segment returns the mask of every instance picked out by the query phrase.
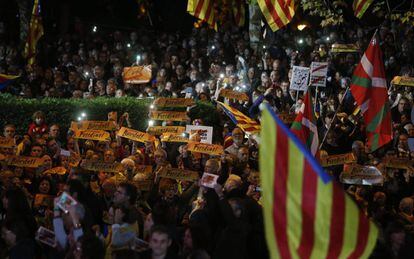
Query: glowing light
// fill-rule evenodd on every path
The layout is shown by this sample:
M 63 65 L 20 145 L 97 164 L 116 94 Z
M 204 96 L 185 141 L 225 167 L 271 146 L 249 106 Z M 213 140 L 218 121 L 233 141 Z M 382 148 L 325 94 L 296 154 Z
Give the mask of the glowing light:
M 138 63 L 141 59 L 141 55 L 137 55 L 136 58 L 136 59 Z
M 86 113 L 82 112 L 81 115 L 81 117 L 84 117 L 82 118 L 86 117 Z
M 153 120 L 149 120 L 148 123 L 149 128 L 150 127 L 154 126 L 154 121 Z
M 97 26 L 93 26 L 93 27 L 92 31 L 95 32 L 97 32 Z
M 154 109 L 155 107 L 152 103 L 150 106 L 150 109 Z
M 326 37 L 326 41 L 330 41 L 330 37 L 328 37 L 330 36 Z
M 305 24 L 299 24 L 297 27 L 298 30 L 301 31 L 307 27 L 307 25 Z
M 186 133 L 184 131 L 182 134 L 182 137 L 186 137 Z
M 213 51 L 215 48 L 214 44 L 211 48 Z
M 129 44 L 128 42 L 127 47 L 130 48 L 131 46 L 130 42 Z
M 224 73 L 220 74 L 220 78 L 224 78 L 224 74 L 222 74 Z
M 79 122 L 80 121 L 83 119 L 80 117 L 77 118 Z
M 304 40 L 303 42 L 303 39 L 299 39 L 298 42 L 299 44 L 303 44 Z

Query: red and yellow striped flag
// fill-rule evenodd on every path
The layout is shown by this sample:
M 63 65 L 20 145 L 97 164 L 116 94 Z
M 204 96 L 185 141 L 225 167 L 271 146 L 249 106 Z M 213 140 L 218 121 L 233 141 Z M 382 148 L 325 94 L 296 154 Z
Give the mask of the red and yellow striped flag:
M 42 19 L 40 15 L 40 7 L 39 0 L 34 0 L 33 8 L 32 13 L 28 35 L 27 41 L 25 47 L 23 55 L 27 60 L 28 64 L 31 65 L 35 63 L 36 51 L 36 46 L 39 39 L 40 39 L 44 32 L 43 30 Z
M 243 0 L 233 0 L 233 4 L 232 7 L 234 19 L 237 26 L 242 27 L 245 25 L 245 1 Z
M 378 234 L 377 228 L 345 193 L 340 186 L 330 176 L 326 174 L 310 153 L 294 135 L 273 112 L 270 107 L 266 107 L 262 112 L 260 159 L 262 197 L 266 237 L 271 258 L 367 258 L 375 246 Z
M 353 4 L 353 8 L 355 16 L 360 19 L 361 19 L 364 14 L 370 5 L 372 4 L 373 0 L 354 0 Z
M 217 101 L 217 102 L 222 108 L 225 114 L 231 119 L 233 123 L 237 125 L 237 127 L 241 128 L 245 133 L 250 134 L 254 134 L 259 132 L 260 130 L 260 124 L 254 120 L 250 118 L 238 110 L 225 104 L 221 102 Z
M 292 19 L 295 13 L 295 8 L 294 0 L 257 0 L 258 4 L 270 27 L 274 31 L 278 30 L 288 24 Z
M 215 12 L 214 5 L 214 0 L 188 0 L 187 8 L 187 12 L 199 19 L 207 23 L 216 30 L 217 30 L 217 25 Z

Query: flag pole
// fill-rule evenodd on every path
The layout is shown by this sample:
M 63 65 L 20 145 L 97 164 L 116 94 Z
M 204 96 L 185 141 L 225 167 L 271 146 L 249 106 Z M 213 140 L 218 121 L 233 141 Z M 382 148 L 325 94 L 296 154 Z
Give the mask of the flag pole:
M 322 146 L 326 139 L 327 135 L 331 129 L 332 126 L 336 118 L 340 107 L 341 107 L 344 100 L 350 88 L 348 85 L 344 94 L 341 99 L 337 109 L 336 110 L 334 114 L 334 116 L 331 122 L 331 123 L 328 128 L 320 144 L 319 149 L 320 150 Z

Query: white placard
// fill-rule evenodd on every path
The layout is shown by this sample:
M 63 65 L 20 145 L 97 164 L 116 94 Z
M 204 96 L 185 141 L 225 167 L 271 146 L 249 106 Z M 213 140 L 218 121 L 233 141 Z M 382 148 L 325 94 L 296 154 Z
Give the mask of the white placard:
M 308 86 L 308 82 L 309 78 L 310 68 L 307 67 L 293 66 L 292 72 L 292 76 L 290 84 L 290 90 L 305 91 L 306 93 Z
M 311 85 L 319 87 L 326 87 L 327 74 L 328 70 L 328 62 L 312 62 L 311 65 L 311 70 L 310 75 Z
M 193 131 L 199 131 L 199 134 L 201 138 L 201 143 L 205 143 L 212 144 L 213 131 L 213 127 L 207 126 L 188 125 L 186 125 L 186 132 L 190 134 L 190 135 L 196 132 Z

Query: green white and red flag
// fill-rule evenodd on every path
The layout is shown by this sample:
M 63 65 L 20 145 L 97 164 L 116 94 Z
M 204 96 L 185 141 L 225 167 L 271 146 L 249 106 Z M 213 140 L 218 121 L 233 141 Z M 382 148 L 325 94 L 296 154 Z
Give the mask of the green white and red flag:
M 382 58 L 382 53 L 380 49 L 379 42 L 375 33 L 371 41 L 360 62 L 354 71 L 350 88 L 352 94 L 362 112 L 366 128 L 367 141 L 372 152 L 392 140 L 391 116 L 387 90 L 387 84 L 385 76 L 384 64 Z
M 311 99 L 311 96 L 308 91 L 304 98 L 304 110 L 299 112 L 294 122 L 292 123 L 291 130 L 304 145 L 310 150 L 312 155 L 315 156 L 318 150 L 319 141 L 316 123 L 316 118 Z

